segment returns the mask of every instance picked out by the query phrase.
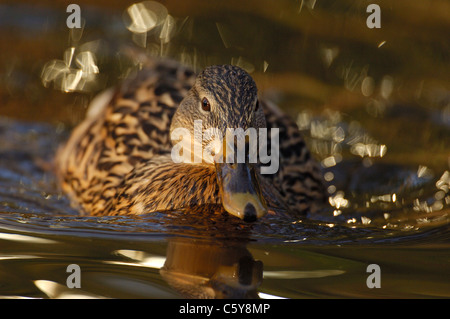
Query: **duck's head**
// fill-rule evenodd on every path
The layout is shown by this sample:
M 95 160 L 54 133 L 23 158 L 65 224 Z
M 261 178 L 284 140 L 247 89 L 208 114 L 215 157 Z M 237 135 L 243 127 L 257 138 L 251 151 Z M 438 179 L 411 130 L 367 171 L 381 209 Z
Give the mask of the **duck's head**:
M 180 104 L 173 118 L 170 130 L 173 144 L 172 159 L 175 154 L 182 154 L 184 162 L 198 163 L 215 166 L 223 206 L 227 212 L 247 221 L 252 221 L 264 215 L 267 211 L 266 203 L 261 194 L 259 179 L 256 169 L 255 157 L 249 156 L 252 151 L 254 156 L 258 129 L 267 127 L 263 111 L 258 102 L 256 85 L 251 76 L 241 68 L 229 65 L 210 66 L 199 74 L 193 86 Z

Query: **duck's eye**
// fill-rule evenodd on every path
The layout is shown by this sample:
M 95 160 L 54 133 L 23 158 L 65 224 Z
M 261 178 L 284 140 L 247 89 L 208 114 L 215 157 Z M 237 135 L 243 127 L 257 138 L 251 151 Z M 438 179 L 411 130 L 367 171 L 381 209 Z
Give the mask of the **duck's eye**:
M 209 102 L 207 98 L 205 96 L 202 100 L 201 105 L 202 103 L 202 108 L 204 111 L 208 111 L 208 113 L 211 109 L 210 103 Z
M 256 103 L 255 107 L 255 111 L 257 111 L 259 108 L 259 100 L 257 100 Z

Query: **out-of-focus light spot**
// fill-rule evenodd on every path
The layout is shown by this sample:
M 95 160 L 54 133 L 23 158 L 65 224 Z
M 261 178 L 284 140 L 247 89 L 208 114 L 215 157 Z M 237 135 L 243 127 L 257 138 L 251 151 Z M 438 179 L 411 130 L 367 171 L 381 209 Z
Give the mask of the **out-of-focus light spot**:
M 361 83 L 365 77 L 367 77 L 369 66 L 367 65 L 361 68 L 362 67 L 357 67 L 353 66 L 353 61 L 351 61 L 349 65 L 349 66 L 343 68 L 342 71 L 342 75 L 341 75 L 344 81 L 344 85 L 347 90 L 352 91 L 353 91 L 361 85 Z
M 336 191 L 336 187 L 334 185 L 330 185 L 327 189 L 328 193 L 331 194 L 335 193 Z
M 367 225 L 371 223 L 371 219 L 364 216 L 361 216 L 361 220 L 362 224 Z
M 365 167 L 369 167 L 373 165 L 372 157 L 384 157 L 387 152 L 387 146 L 378 142 L 367 133 L 359 122 L 353 120 L 348 124 L 342 123 L 342 113 L 326 109 L 322 118 L 314 118 L 312 112 L 306 110 L 298 114 L 296 122 L 300 130 L 305 131 L 306 136 L 309 132 L 309 147 L 311 151 L 317 155 L 320 160 L 322 167 L 332 167 L 341 162 L 343 158 L 344 150 L 349 149 L 350 153 L 360 156 L 362 159 L 362 163 Z M 330 194 L 334 189 L 329 189 Z M 376 111 L 375 114 L 383 113 Z
M 93 53 L 93 54 L 97 52 L 103 48 L 104 46 L 104 42 L 100 40 L 95 40 L 93 41 L 86 42 L 84 43 L 79 45 L 77 49 L 78 52 L 85 52 L 89 51 Z
M 89 51 L 84 51 L 86 52 L 81 52 L 77 55 L 76 62 L 77 64 L 80 68 L 82 73 L 89 74 L 95 74 L 99 73 L 99 69 L 97 65 L 96 64 L 95 57 L 93 53 Z
M 385 195 L 373 196 L 371 197 L 370 201 L 373 203 L 380 201 L 387 202 L 395 202 L 396 200 L 396 194 L 383 194 Z
M 86 50 L 80 51 L 76 56 L 75 55 L 76 49 L 72 47 L 66 50 L 63 55 L 63 60 L 53 60 L 45 64 L 41 73 L 41 78 L 43 85 L 47 87 L 52 83 L 54 88 L 65 92 L 86 92 L 93 91 L 98 84 L 98 78 L 97 76 L 100 72 L 96 62 L 95 54 L 93 52 Z M 72 67 L 75 56 L 75 63 L 77 67 Z
M 157 2 L 153 1 L 143 1 L 145 2 L 136 3 L 127 8 L 127 14 L 124 18 L 127 29 L 134 33 L 142 33 L 147 32 L 151 30 L 164 22 L 167 16 L 168 12 L 165 6 Z
M 337 208 L 335 209 L 345 208 L 349 206 L 349 204 L 348 200 L 344 198 L 344 192 L 340 191 L 334 196 L 330 196 L 329 199 L 329 203 L 333 206 Z
M 384 115 L 386 108 L 386 104 L 383 100 L 375 99 L 371 99 L 366 105 L 366 109 L 369 115 L 373 116 L 374 117 L 379 117 Z
M 298 0 L 299 4 L 299 9 L 298 7 L 297 13 L 300 14 L 301 10 L 302 12 L 303 4 L 303 0 Z
M 386 145 L 379 145 L 379 156 L 382 157 L 386 154 L 387 150 L 387 149 Z
M 445 191 L 441 190 L 437 192 L 436 192 L 434 197 L 435 197 L 436 200 L 440 200 L 444 199 L 445 195 Z
M 433 204 L 429 205 L 428 204 L 426 201 L 420 201 L 419 198 L 416 198 L 413 202 L 413 210 L 422 212 L 429 213 L 433 211 L 440 210 L 443 208 L 443 205 L 441 201 L 434 202 Z
M 348 224 L 355 223 L 356 223 L 356 219 L 354 218 L 350 218 L 352 219 L 348 219 L 347 222 Z
M 363 95 L 367 97 L 372 95 L 374 90 L 375 85 L 374 81 L 372 77 L 367 76 L 367 77 L 364 78 L 361 84 L 361 91 Z
M 305 0 L 305 5 L 312 10 L 314 9 L 315 5 L 317 0 Z
M 339 53 L 339 49 L 336 47 L 332 47 L 334 48 L 322 48 L 320 51 L 322 57 L 323 63 L 324 63 L 326 67 L 330 67 L 332 63 Z
M 420 218 L 416 219 L 417 223 L 422 224 L 430 223 L 430 220 L 429 219 L 425 217 L 426 218 Z
M 67 74 L 63 82 L 62 83 L 62 91 L 67 92 L 71 92 L 76 90 L 78 85 L 79 85 L 82 78 L 83 73 L 82 70 L 76 70 L 75 73 L 71 72 L 72 73 Z M 82 87 L 79 88 L 82 89 Z
M 198 56 L 196 48 L 188 49 L 184 47 L 185 48 L 182 48 L 180 53 L 179 56 L 180 62 L 183 64 L 188 65 L 195 71 L 197 70 L 198 64 Z
M 250 62 L 241 56 L 237 57 L 239 58 L 234 58 L 234 56 L 231 60 L 231 64 L 236 66 L 240 67 L 249 73 L 252 73 L 255 69 L 254 65 Z
M 297 117 L 297 124 L 300 130 L 305 130 L 310 128 L 312 116 L 310 112 L 306 111 L 299 113 Z
M 161 42 L 165 44 L 166 43 L 170 42 L 174 34 L 175 26 L 176 25 L 175 20 L 171 15 L 167 15 L 167 16 L 163 24 L 163 26 L 160 35 Z
M 75 51 L 76 50 L 75 47 L 70 47 L 72 48 L 69 48 L 64 52 L 63 57 L 65 63 L 67 67 L 71 67 L 72 62 Z
M 331 157 L 328 157 L 323 160 L 322 161 L 322 165 L 325 167 L 331 167 L 336 165 L 336 161 L 334 156 L 329 156 Z
M 342 213 L 342 211 L 340 210 L 334 210 L 333 212 L 333 216 L 336 216 L 334 217 L 341 215 Z
M 435 201 L 431 206 L 432 211 L 438 211 L 443 209 L 444 207 L 443 203 L 441 202 L 443 201 Z
M 360 143 L 356 143 L 356 144 L 352 146 L 350 150 L 352 153 L 361 157 L 369 156 L 370 157 L 382 157 L 386 154 L 387 150 L 387 149 L 386 145 L 368 144 Z
M 341 113 L 338 111 L 330 109 L 328 109 L 328 108 L 324 110 L 324 112 L 329 120 L 329 122 L 333 124 L 334 126 L 338 124 L 342 119 Z
M 139 46 L 145 48 L 147 47 L 147 33 L 145 32 L 141 33 L 134 33 L 132 34 L 132 38 L 133 42 L 137 44 Z M 159 49 L 155 51 L 159 52 Z
M 385 220 L 389 219 L 390 218 L 390 214 L 388 213 L 384 213 L 383 216 Z
M 334 174 L 331 172 L 326 172 L 324 175 L 324 179 L 329 182 L 330 180 L 331 182 L 334 178 Z
M 433 175 L 432 170 L 425 166 L 421 165 L 420 165 L 417 172 L 417 176 L 420 178 L 431 178 Z
M 269 65 L 270 64 L 266 61 L 264 61 L 263 64 L 263 72 L 266 72 Z
M 46 63 L 42 71 L 41 75 L 41 79 L 44 85 L 46 86 L 52 82 L 56 83 L 55 84 L 55 88 L 57 86 L 61 86 L 60 83 L 64 78 L 66 73 L 70 72 L 70 68 L 68 67 L 64 61 L 58 60 L 53 60 L 47 63 Z
M 345 137 L 345 133 L 342 127 L 336 127 L 332 134 L 333 138 L 334 141 L 338 143 L 344 141 Z
M 378 44 L 378 48 L 381 48 L 386 42 L 387 41 L 383 41 Z
M 392 94 L 394 85 L 393 84 L 394 81 L 392 77 L 388 75 L 385 75 L 381 81 L 380 90 L 381 95 L 384 99 L 388 99 L 390 96 Z
M 449 171 L 445 171 L 438 181 L 436 183 L 436 188 L 443 191 L 443 192 L 448 193 L 450 189 L 450 173 Z

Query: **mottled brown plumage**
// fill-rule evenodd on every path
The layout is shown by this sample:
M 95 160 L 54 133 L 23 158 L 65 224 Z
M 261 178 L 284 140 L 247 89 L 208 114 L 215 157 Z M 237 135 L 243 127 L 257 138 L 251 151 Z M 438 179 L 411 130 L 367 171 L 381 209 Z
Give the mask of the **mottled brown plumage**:
M 86 118 L 73 132 L 67 143 L 60 151 L 57 157 L 57 167 L 62 187 L 84 214 L 97 215 L 112 215 L 141 214 L 155 211 L 174 210 L 198 206 L 204 204 L 222 204 L 215 166 L 211 163 L 174 163 L 170 156 L 172 148 L 170 132 L 179 127 L 186 127 L 193 133 L 193 119 L 203 119 L 203 130 L 216 126 L 223 133 L 227 127 L 280 128 L 280 168 L 276 174 L 256 177 L 260 180 L 261 191 L 270 208 L 302 213 L 312 209 L 325 198 L 319 166 L 311 157 L 294 121 L 271 104 L 257 99 L 256 85 L 248 74 L 239 68 L 231 66 L 216 66 L 208 68 L 197 77 L 191 70 L 173 61 L 154 62 L 116 89 L 103 94 L 90 110 Z M 205 96 L 211 103 L 211 111 L 202 111 L 200 102 Z M 203 141 L 204 148 L 208 141 Z

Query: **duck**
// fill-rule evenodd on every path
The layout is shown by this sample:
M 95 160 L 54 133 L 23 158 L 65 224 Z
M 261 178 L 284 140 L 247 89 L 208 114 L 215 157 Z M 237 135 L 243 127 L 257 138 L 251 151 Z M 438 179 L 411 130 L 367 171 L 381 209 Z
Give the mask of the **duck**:
M 84 120 L 73 129 L 67 141 L 58 151 L 55 161 L 59 184 L 82 215 L 101 216 L 140 215 L 149 213 L 192 209 L 212 205 L 225 213 L 248 222 L 257 220 L 268 214 L 286 213 L 302 215 L 317 210 L 325 199 L 325 189 L 320 166 L 311 154 L 295 122 L 272 102 L 260 97 L 254 79 L 242 68 L 232 65 L 211 65 L 196 74 L 190 67 L 173 60 L 156 60 L 149 63 L 138 72 L 118 85 L 99 94 L 91 102 Z M 260 152 L 262 144 L 271 150 L 271 160 L 277 163 L 271 173 L 259 153 L 252 158 L 249 154 Z M 241 134 L 231 135 L 234 130 Z M 246 132 L 257 132 L 253 136 Z

